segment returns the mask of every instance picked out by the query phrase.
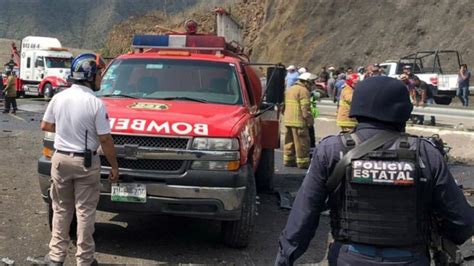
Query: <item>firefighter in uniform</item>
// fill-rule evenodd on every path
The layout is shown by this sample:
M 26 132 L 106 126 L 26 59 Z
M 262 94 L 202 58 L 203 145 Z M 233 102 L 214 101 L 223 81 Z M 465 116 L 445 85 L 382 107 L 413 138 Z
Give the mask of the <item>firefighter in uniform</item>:
M 342 132 L 349 132 L 355 127 L 357 123 L 356 119 L 349 117 L 349 113 L 351 105 L 354 89 L 359 79 L 358 74 L 351 74 L 346 81 L 346 84 L 342 90 L 339 99 L 336 120 L 337 126 L 339 126 Z
M 309 128 L 313 126 L 314 121 L 311 112 L 310 107 L 311 89 L 317 76 L 308 72 L 301 74 L 298 78 L 297 82 L 286 91 L 285 90 L 284 124 L 286 128 L 284 143 L 284 166 L 296 166 L 300 168 L 308 168 L 310 161 L 310 143 Z
M 413 108 L 409 98 L 409 94 L 403 82 L 384 76 L 378 76 L 361 81 L 354 92 L 350 115 L 356 118 L 359 123 L 353 132 L 325 138 L 318 145 L 313 155 L 311 165 L 295 200 L 285 228 L 280 237 L 280 246 L 275 265 L 292 265 L 306 250 L 317 229 L 321 212 L 330 209 L 331 231 L 334 241 L 329 247 L 328 260 L 330 265 L 431 265 L 428 249 L 431 217 L 442 221 L 439 227 L 439 233 L 456 244 L 460 244 L 470 238 L 474 221 L 474 213 L 450 172 L 441 153 L 429 140 L 405 134 L 405 125 Z

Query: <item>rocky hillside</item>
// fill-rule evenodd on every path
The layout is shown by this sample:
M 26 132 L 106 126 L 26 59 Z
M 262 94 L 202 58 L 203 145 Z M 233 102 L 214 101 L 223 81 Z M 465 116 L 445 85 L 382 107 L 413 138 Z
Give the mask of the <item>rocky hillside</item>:
M 184 31 L 183 26 L 185 21 L 191 18 L 198 22 L 199 26 L 199 32 L 215 32 L 215 16 L 213 11 L 215 6 L 224 7 L 232 13 L 241 23 L 244 28 L 244 38 L 247 49 L 251 49 L 256 38 L 259 30 L 262 26 L 264 11 L 264 2 L 259 0 L 243 1 L 231 1 L 219 1 L 214 5 L 209 5 L 209 0 L 206 5 L 202 4 L 180 13 L 175 16 L 167 16 L 160 10 L 150 12 L 143 16 L 133 17 L 113 27 L 109 34 L 102 50 L 102 53 L 107 56 L 115 56 L 130 50 L 131 40 L 135 34 L 160 34 L 172 31 L 180 32 Z
M 162 10 L 164 14 L 171 15 L 195 5 L 196 0 L 83 0 L 2 0 L 0 6 L 0 38 L 21 40 L 24 36 L 33 35 L 56 37 L 66 46 L 84 48 L 100 48 L 111 27 L 132 16 L 141 16 L 151 10 Z
M 278 62 L 308 66 L 310 70 L 317 71 L 321 65 L 355 66 L 395 59 L 418 50 L 435 49 L 456 49 L 460 51 L 465 62 L 470 65 L 474 64 L 474 27 L 470 26 L 474 9 L 470 0 L 449 1 L 427 0 L 412 1 L 408 0 L 335 0 L 331 1 L 321 0 L 295 0 L 290 2 L 279 0 L 239 0 L 227 5 L 233 15 L 239 19 L 246 28 L 245 35 L 245 44 L 254 61 Z M 112 30 L 105 45 L 105 50 L 114 55 L 129 48 L 131 36 L 136 33 L 157 33 L 162 32 L 156 25 L 176 30 L 181 28 L 182 22 L 191 15 L 201 24 L 201 29 L 212 30 L 214 23 L 210 5 L 207 9 L 195 10 L 166 17 L 161 12 L 154 12 L 142 17 L 135 17 L 116 26 Z
M 346 65 L 353 66 L 383 61 L 389 59 L 395 59 L 418 50 L 451 49 L 456 49 L 460 51 L 465 61 L 470 65 L 474 64 L 474 29 L 471 25 L 474 6 L 470 0 L 452 1 L 422 0 L 415 1 L 405 0 L 387 0 L 383 1 L 371 0 L 358 1 L 354 0 L 315 1 L 305 0 L 296 0 L 290 5 L 278 0 L 266 0 L 266 18 L 254 47 L 254 59 L 271 59 L 284 62 L 292 62 L 308 66 L 313 69 L 323 64 Z

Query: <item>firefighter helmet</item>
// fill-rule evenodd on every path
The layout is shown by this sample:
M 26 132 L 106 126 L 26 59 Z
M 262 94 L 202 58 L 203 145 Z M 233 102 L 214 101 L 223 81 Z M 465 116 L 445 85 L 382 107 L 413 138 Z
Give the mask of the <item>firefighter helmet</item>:
M 300 74 L 298 77 L 299 80 L 312 81 L 316 80 L 317 78 L 317 76 L 309 72 L 305 72 L 305 73 Z

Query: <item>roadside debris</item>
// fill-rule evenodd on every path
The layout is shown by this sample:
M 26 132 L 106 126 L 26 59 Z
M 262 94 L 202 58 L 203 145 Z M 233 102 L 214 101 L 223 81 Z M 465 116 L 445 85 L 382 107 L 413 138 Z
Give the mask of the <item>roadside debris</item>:
M 26 261 L 32 263 L 34 265 L 44 265 L 44 262 L 43 257 L 36 257 L 28 256 L 26 259 Z
M 278 194 L 279 198 L 280 208 L 285 209 L 291 210 L 292 206 L 293 203 L 296 196 L 297 192 L 279 191 Z
M 14 260 L 7 258 L 9 257 L 4 257 L 3 259 L 2 257 L 0 261 L 6 265 L 14 265 L 15 261 L 14 263 Z

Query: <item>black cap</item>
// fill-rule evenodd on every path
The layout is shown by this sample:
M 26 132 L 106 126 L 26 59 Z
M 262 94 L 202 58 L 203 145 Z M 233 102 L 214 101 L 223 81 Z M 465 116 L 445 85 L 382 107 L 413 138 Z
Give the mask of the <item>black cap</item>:
M 354 90 L 349 117 L 361 117 L 390 123 L 403 124 L 408 120 L 413 109 L 413 106 L 410 101 L 408 90 L 404 83 L 396 79 L 384 76 L 376 76 L 365 79 L 357 84 Z

